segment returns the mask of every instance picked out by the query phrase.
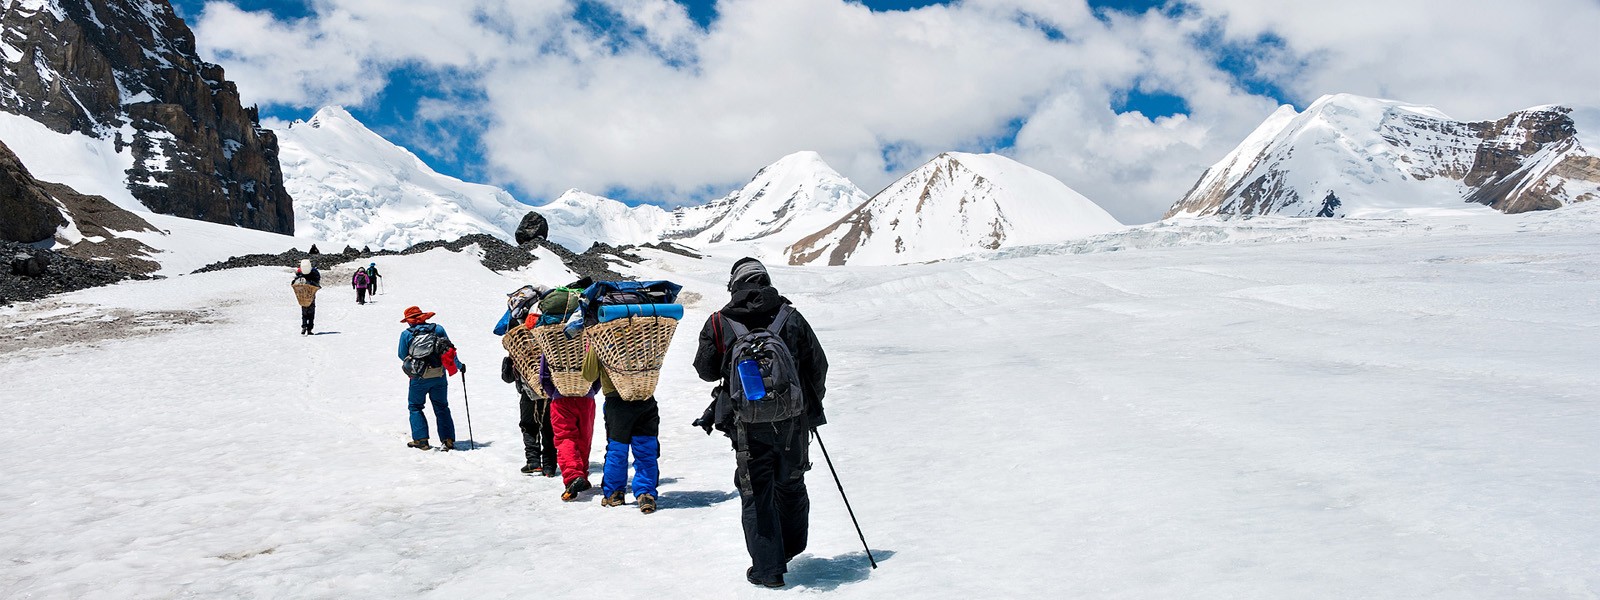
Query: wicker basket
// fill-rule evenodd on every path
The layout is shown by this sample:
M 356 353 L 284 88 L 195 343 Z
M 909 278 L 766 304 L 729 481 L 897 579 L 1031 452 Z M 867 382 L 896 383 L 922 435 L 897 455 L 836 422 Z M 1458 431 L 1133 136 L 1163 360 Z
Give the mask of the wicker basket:
M 657 317 L 635 316 L 589 326 L 584 331 L 590 347 L 596 354 L 622 399 L 628 401 L 641 401 L 652 397 L 659 379 L 660 370 L 678 323 L 676 319 Z
M 582 377 L 582 368 L 585 351 L 584 338 L 567 339 L 561 324 L 553 324 L 533 328 L 530 336 L 539 350 L 545 357 L 550 371 L 551 379 L 558 392 L 564 396 L 574 397 L 585 395 L 592 387 L 592 383 Z
M 521 325 L 517 325 L 506 333 L 502 339 L 502 344 L 511 358 L 514 366 L 521 379 L 542 396 L 543 392 L 539 385 L 539 360 L 541 353 L 528 331 Z
M 301 307 L 309 307 L 314 303 L 316 294 L 320 288 L 309 284 L 300 283 L 291 285 L 295 294 L 298 302 Z

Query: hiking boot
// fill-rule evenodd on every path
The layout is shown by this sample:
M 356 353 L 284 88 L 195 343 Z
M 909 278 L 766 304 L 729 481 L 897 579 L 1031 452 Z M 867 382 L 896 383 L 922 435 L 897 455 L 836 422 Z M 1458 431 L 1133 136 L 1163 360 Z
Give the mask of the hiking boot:
M 605 497 L 601 502 L 602 506 L 611 507 L 625 505 L 625 490 L 618 489 Z
M 644 494 L 637 497 L 636 502 L 642 514 L 650 514 L 656 511 L 656 500 L 654 496 L 650 494 Z
M 416 448 L 422 450 L 427 450 L 431 449 L 428 438 L 420 438 L 407 443 L 408 447 Z
M 541 473 L 546 477 L 557 477 L 560 473 L 559 469 L 556 464 L 552 462 L 544 463 L 541 469 Z
M 441 442 L 440 450 L 445 451 L 450 451 L 455 449 L 455 441 L 452 439 L 442 439 Z
M 592 486 L 587 478 L 579 478 L 569 482 L 561 496 L 561 500 L 569 502 L 575 500 L 581 492 L 591 489 Z
M 770 588 L 779 588 L 786 586 L 782 574 L 776 574 L 769 578 L 759 578 L 754 573 L 754 567 L 747 568 L 747 581 L 754 585 Z
M 533 474 L 541 472 L 541 467 L 532 462 L 529 462 L 519 470 L 522 474 Z

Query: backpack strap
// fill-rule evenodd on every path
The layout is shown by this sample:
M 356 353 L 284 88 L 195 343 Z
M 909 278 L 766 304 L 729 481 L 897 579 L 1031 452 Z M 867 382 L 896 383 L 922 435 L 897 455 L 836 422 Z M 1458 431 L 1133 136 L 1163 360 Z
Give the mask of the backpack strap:
M 782 327 L 786 322 L 787 317 L 793 312 L 790 305 L 784 303 L 780 308 L 773 320 L 766 328 L 767 330 L 775 335 L 781 334 Z

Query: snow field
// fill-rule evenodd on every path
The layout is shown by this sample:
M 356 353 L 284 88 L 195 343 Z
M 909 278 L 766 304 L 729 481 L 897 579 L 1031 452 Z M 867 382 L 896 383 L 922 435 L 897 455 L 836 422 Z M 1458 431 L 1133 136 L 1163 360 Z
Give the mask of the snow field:
M 564 505 L 554 479 L 524 477 L 514 392 L 497 378 L 500 343 L 490 332 L 507 292 L 528 281 L 559 283 L 563 273 L 491 274 L 468 255 L 440 251 L 379 261 L 387 287 L 372 306 L 355 306 L 343 268 L 326 272 L 314 338 L 300 337 L 286 269 L 261 268 L 129 283 L 57 297 L 80 304 L 86 320 L 108 310 L 209 309 L 214 321 L 165 333 L 0 356 L 17 418 L 15 452 L 0 454 L 1 597 L 563 597 L 592 594 L 670 597 L 766 597 L 773 593 L 831 593 L 847 597 L 1344 598 L 1592 598 L 1600 593 L 1600 482 L 1595 329 L 1600 326 L 1600 223 L 1591 211 L 1566 211 L 1478 226 L 1466 221 L 1386 235 L 1306 243 L 1220 245 L 898 267 L 772 268 L 774 281 L 814 324 L 832 362 L 824 437 L 882 569 L 870 573 L 817 446 L 813 446 L 811 547 L 791 567 L 789 592 L 750 588 L 726 441 L 689 427 L 707 400 L 689 365 L 699 324 L 725 300 L 726 255 L 701 262 L 651 250 L 639 276 L 671 278 L 702 298 L 688 305 L 662 381 L 662 511 L 600 507 L 595 495 Z M 404 380 L 394 354 L 400 310 L 414 303 L 437 313 L 467 361 L 477 451 L 423 453 L 405 448 Z M 60 306 L 0 309 L 0 320 L 22 323 Z M 462 439 L 467 431 L 459 377 L 449 393 Z M 602 461 L 603 432 L 598 430 L 591 463 Z

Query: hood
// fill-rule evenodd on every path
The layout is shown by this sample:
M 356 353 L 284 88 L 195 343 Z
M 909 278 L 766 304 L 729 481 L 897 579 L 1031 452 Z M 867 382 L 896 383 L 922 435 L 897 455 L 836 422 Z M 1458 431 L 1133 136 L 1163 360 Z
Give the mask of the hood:
M 728 304 L 720 311 L 726 316 L 748 326 L 765 326 L 784 304 L 790 304 L 789 300 L 782 296 L 772 285 L 736 288 Z

